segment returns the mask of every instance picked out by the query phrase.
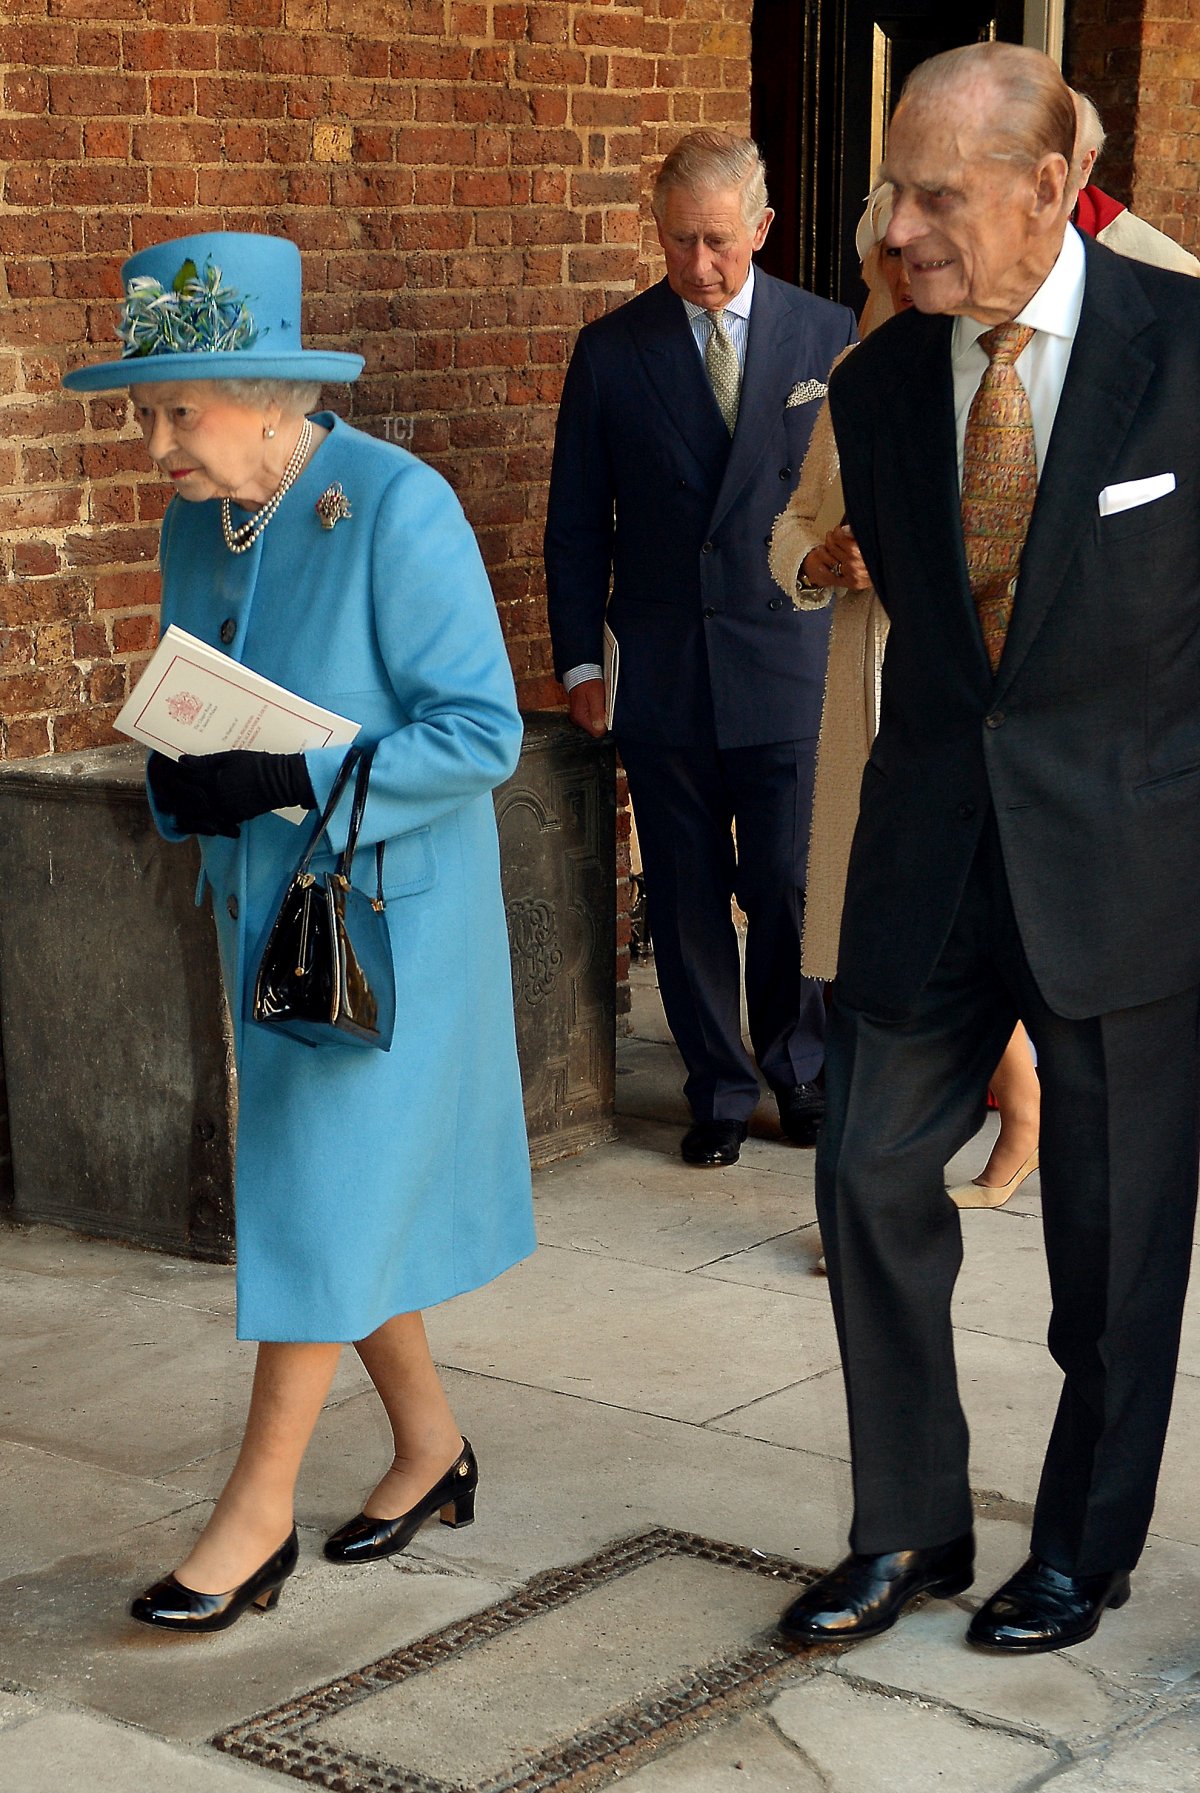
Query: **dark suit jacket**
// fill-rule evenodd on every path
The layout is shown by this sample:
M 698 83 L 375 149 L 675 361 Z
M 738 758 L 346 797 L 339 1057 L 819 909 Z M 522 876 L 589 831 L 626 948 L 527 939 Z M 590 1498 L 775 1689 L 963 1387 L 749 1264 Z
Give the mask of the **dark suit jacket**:
M 850 1001 L 879 1015 L 901 1015 L 926 980 L 945 942 L 989 805 L 995 813 L 1021 938 L 1039 987 L 1052 1009 L 1074 1019 L 1149 1002 L 1200 983 L 1200 376 L 1200 282 L 1121 258 L 1086 239 L 1086 296 L 1026 544 L 1010 630 L 996 677 L 989 670 L 967 580 L 960 518 L 948 318 L 907 313 L 875 333 L 835 375 L 830 398 L 850 520 L 892 625 L 884 665 L 881 728 L 865 774 L 843 917 L 839 978 Z M 1177 480 L 1170 495 L 1102 518 L 1097 501 L 1105 486 L 1168 473 Z
M 558 677 L 581 662 L 600 662 L 605 606 L 622 655 L 614 730 L 618 738 L 680 746 L 714 739 L 722 749 L 802 738 L 817 733 L 828 639 L 828 617 L 796 612 L 771 579 L 766 556 L 771 527 L 795 483 L 832 360 L 856 335 L 850 312 L 756 271 L 738 422 L 732 444 L 717 407 L 682 302 L 663 282 L 582 330 L 566 377 L 556 436 L 545 543 L 550 625 Z M 812 399 L 788 408 L 789 393 L 811 379 Z

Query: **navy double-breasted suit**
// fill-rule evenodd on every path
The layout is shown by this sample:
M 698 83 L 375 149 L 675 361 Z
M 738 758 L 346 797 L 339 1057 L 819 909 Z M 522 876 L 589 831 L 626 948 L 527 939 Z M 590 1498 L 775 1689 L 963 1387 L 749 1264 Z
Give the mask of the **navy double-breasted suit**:
M 732 440 L 720 414 L 682 301 L 664 281 L 582 330 L 566 378 L 556 438 L 546 535 L 549 612 L 557 674 L 600 660 L 606 619 L 619 642 L 620 668 L 613 730 L 629 776 L 647 878 L 659 976 L 670 1025 L 688 1066 L 687 1092 L 697 1119 L 746 1118 L 758 1098 L 757 1080 L 740 1038 L 738 964 L 728 907 L 734 887 L 748 917 L 747 995 L 752 1041 L 765 1076 L 778 1089 L 812 1078 L 820 1067 L 822 1021 L 818 996 L 800 977 L 798 951 L 812 773 L 828 642 L 828 617 L 796 612 L 771 581 L 766 551 L 774 518 L 796 479 L 832 361 L 856 334 L 850 312 L 756 271 L 737 421 Z M 731 819 L 737 822 L 737 856 L 730 843 Z

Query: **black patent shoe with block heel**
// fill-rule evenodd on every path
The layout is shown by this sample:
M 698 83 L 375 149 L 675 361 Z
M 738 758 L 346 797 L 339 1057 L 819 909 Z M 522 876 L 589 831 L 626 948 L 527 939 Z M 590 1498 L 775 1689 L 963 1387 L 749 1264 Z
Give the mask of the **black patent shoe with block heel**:
M 284 1583 L 295 1569 L 298 1559 L 298 1538 L 294 1528 L 285 1543 L 244 1582 L 229 1592 L 210 1594 L 188 1588 L 171 1573 L 133 1600 L 130 1615 L 140 1622 L 164 1628 L 192 1633 L 208 1633 L 228 1628 L 252 1605 L 265 1612 L 277 1606 Z
M 341 1527 L 326 1540 L 323 1553 L 331 1561 L 350 1564 L 377 1560 L 404 1549 L 419 1529 L 435 1512 L 440 1514 L 442 1523 L 457 1528 L 471 1524 L 474 1519 L 475 1496 L 478 1482 L 478 1466 L 470 1443 L 464 1437 L 460 1454 L 447 1472 L 422 1499 L 407 1512 L 394 1519 L 383 1519 L 361 1513 Z

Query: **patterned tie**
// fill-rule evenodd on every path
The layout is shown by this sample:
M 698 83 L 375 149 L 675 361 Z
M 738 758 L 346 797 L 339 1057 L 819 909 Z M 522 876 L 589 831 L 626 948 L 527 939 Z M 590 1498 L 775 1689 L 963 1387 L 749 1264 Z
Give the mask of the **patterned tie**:
M 965 431 L 962 518 L 969 579 L 991 668 L 995 672 L 1001 657 L 1011 617 L 1020 564 L 1037 489 L 1036 449 L 1029 398 L 1014 363 L 1033 336 L 1034 328 L 1007 322 L 985 333 L 978 340 L 990 362 L 971 405 Z
M 737 352 L 723 324 L 724 310 L 709 313 L 711 332 L 705 351 L 705 365 L 719 409 L 731 436 L 735 429 L 738 411 L 740 387 L 740 370 Z

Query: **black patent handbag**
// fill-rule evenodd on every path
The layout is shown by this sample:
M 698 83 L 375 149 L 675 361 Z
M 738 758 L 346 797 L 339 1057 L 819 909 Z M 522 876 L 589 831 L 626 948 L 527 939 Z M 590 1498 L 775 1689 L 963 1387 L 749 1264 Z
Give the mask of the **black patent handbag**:
M 390 1049 L 395 1023 L 395 975 L 383 891 L 384 844 L 376 844 L 376 896 L 372 899 L 350 882 L 375 747 L 350 747 L 335 780 L 329 798 L 286 889 L 265 944 L 251 990 L 249 1019 L 310 1046 L 339 1045 Z M 309 866 L 351 775 L 356 775 L 346 844 L 334 870 L 314 875 Z

